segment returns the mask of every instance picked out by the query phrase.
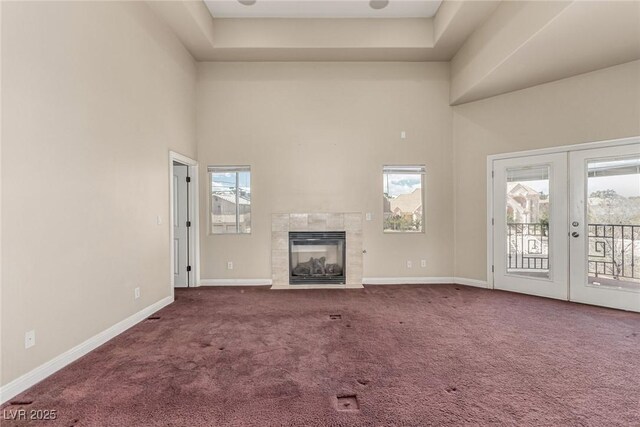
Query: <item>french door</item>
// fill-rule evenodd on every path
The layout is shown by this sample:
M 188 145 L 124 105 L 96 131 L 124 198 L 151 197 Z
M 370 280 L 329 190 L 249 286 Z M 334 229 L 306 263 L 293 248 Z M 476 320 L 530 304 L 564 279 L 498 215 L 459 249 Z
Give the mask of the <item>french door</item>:
M 494 161 L 494 210 L 494 288 L 560 299 L 568 299 L 567 272 L 567 203 L 567 156 L 565 152 L 545 155 L 521 157 Z
M 551 154 L 515 157 L 493 160 L 493 227 L 493 288 L 640 312 L 640 143 L 614 147 L 560 152 Z
M 571 174 L 570 191 L 570 299 L 573 301 L 640 312 L 640 143 L 620 147 L 577 151 L 569 153 Z

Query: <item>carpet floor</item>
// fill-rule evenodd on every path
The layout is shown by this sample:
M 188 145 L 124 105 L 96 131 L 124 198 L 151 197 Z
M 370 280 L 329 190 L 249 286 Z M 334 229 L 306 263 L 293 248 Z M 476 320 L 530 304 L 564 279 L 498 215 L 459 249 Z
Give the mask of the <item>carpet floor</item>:
M 369 287 L 362 290 L 269 291 L 266 287 L 177 289 L 176 302 L 134 327 L 13 399 L 13 404 L 5 405 L 4 425 L 125 426 L 268 426 L 272 425 L 345 426 L 503 425 L 534 426 L 640 426 L 640 315 L 631 313 L 510 293 L 450 285 L 405 285 Z M 7 421 L 6 411 L 56 409 L 56 421 Z

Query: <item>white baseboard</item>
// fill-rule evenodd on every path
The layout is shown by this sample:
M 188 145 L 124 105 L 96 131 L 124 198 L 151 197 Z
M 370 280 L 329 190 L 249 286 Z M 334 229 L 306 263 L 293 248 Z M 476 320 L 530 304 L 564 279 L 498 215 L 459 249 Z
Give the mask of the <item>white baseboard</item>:
M 488 282 L 479 280 L 457 277 L 379 277 L 375 278 L 363 278 L 363 283 L 367 285 L 387 285 L 410 284 L 456 284 L 484 288 L 488 288 Z
M 363 284 L 368 285 L 386 285 L 409 284 L 449 284 L 454 283 L 454 277 L 377 277 L 372 278 L 363 278 Z
M 468 286 L 483 288 L 490 288 L 488 283 L 489 282 L 480 280 L 458 277 L 454 277 L 454 282 L 457 284 Z
M 272 285 L 272 279 L 200 279 L 200 286 L 257 286 Z
M 487 282 L 475 279 L 471 279 L 458 277 L 371 277 L 362 279 L 364 285 L 387 285 L 410 284 L 456 284 L 484 288 L 488 288 Z M 276 290 L 283 289 L 310 289 L 333 288 L 345 288 L 345 285 L 295 285 L 295 287 L 287 285 L 273 285 L 271 279 L 203 279 L 199 282 L 201 286 L 261 286 L 272 285 L 272 289 Z
M 76 360 L 145 319 L 153 313 L 170 304 L 174 301 L 173 297 L 169 296 L 147 307 L 94 336 L 25 374 L 1 387 L 0 388 L 0 403 L 4 403 L 10 399 Z

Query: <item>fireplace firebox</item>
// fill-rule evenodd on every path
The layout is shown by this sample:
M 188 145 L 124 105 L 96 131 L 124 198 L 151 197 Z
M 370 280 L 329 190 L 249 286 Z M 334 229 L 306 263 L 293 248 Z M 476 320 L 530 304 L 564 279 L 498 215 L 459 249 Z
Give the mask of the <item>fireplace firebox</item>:
M 289 232 L 289 284 L 345 284 L 346 271 L 345 252 L 346 240 L 344 231 L 337 232 L 333 231 L 313 231 L 309 232 Z

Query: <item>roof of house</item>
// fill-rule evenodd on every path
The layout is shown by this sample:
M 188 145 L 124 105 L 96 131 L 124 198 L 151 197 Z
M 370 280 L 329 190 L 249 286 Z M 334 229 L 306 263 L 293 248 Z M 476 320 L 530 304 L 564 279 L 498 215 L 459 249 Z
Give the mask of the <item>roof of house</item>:
M 413 213 L 421 209 L 422 205 L 421 189 L 417 187 L 413 192 L 399 195 L 395 198 L 390 200 L 390 206 L 392 212 L 397 212 L 399 211 L 409 213 Z
M 233 204 L 235 204 L 235 195 L 226 193 L 215 193 L 217 194 L 213 194 L 213 196 Z M 250 200 L 242 196 L 239 196 L 239 201 L 240 205 L 248 205 L 250 204 Z
M 531 194 L 539 194 L 541 193 L 531 187 L 521 183 L 517 182 L 511 182 L 507 184 L 507 189 L 509 193 L 510 194 L 514 194 L 521 190 L 522 190 L 526 193 Z

